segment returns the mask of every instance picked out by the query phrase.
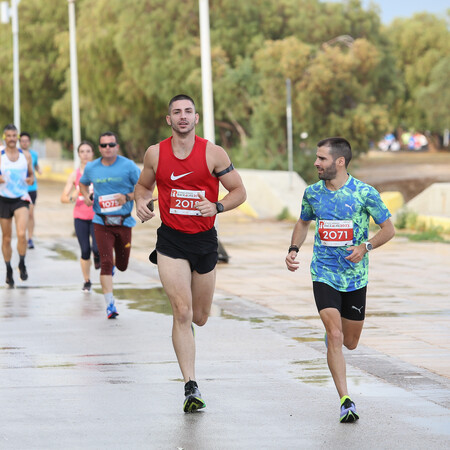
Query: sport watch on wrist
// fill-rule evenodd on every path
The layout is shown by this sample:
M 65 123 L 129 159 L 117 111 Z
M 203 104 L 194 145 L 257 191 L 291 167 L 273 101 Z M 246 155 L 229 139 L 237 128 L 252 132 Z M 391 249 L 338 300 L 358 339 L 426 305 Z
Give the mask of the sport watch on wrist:
M 219 202 L 215 202 L 217 213 L 218 214 L 223 212 L 224 210 L 224 205 Z
M 127 202 L 131 200 L 130 196 L 127 194 L 125 194 L 125 198 Z
M 365 242 L 366 251 L 368 252 L 372 250 L 373 249 L 373 245 L 369 242 Z

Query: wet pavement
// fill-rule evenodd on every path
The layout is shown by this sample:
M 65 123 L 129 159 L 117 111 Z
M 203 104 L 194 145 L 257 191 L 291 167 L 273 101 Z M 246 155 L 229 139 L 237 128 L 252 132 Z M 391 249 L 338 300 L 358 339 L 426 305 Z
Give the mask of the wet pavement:
M 218 266 L 217 288 L 211 317 L 205 327 L 196 329 L 198 382 L 208 407 L 202 412 L 187 415 L 182 412 L 183 385 L 171 342 L 171 313 L 154 268 L 147 260 L 157 224 L 138 224 L 133 235 L 132 259 L 128 271 L 114 276 L 119 318 L 107 321 L 97 273 L 93 271 L 94 291 L 83 294 L 76 239 L 72 236 L 71 209 L 57 204 L 62 185 L 43 184 L 37 208 L 36 248 L 27 253 L 29 280 L 22 283 L 15 271 L 16 289 L 0 288 L 0 359 L 1 377 L 0 448 L 26 449 L 33 448 L 261 449 L 346 448 L 353 445 L 363 449 L 398 448 L 413 449 L 449 447 L 450 435 L 449 244 L 411 243 L 400 237 L 372 253 L 367 318 L 359 348 L 346 354 L 349 388 L 362 419 L 355 424 L 342 425 L 338 421 L 338 398 L 327 368 L 322 328 L 313 303 L 308 267 L 311 250 L 312 232 L 301 254 L 303 268 L 293 275 L 284 268 L 284 257 L 293 224 L 250 220 L 236 212 L 224 215 L 219 224 L 220 238 L 230 256 L 230 263 Z

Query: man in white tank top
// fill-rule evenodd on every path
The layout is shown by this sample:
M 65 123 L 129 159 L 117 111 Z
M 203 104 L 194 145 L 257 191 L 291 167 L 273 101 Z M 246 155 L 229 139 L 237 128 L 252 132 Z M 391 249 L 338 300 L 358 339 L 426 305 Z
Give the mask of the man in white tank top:
M 28 279 L 28 275 L 25 264 L 25 258 L 27 246 L 26 233 L 28 223 L 30 198 L 27 187 L 33 183 L 32 159 L 29 154 L 25 155 L 22 151 L 17 148 L 18 130 L 13 124 L 5 126 L 3 137 L 6 145 L 0 154 L 0 222 L 2 233 L 2 252 L 6 267 L 6 283 L 10 288 L 14 287 L 13 271 L 11 266 L 12 248 L 11 244 L 12 236 L 12 218 L 16 220 L 17 249 L 19 254 L 19 266 L 20 278 L 23 282 Z

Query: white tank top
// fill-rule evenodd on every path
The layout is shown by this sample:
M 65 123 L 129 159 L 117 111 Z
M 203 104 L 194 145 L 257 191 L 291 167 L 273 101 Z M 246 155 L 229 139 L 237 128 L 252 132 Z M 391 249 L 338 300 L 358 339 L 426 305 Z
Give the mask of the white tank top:
M 20 149 L 19 152 L 19 158 L 15 161 L 11 161 L 4 150 L 1 151 L 0 172 L 6 182 L 0 183 L 0 196 L 8 198 L 20 198 L 27 201 L 31 201 L 28 192 L 28 186 L 25 180 L 26 180 L 28 172 L 28 165 L 26 157 Z

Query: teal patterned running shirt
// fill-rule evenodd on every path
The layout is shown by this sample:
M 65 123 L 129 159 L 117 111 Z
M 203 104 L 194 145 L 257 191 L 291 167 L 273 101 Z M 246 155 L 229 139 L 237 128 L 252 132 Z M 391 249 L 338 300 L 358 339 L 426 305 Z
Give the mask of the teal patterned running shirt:
M 376 189 L 371 186 L 356 179 L 350 175 L 344 186 L 336 191 L 332 191 L 327 188 L 323 180 L 307 187 L 303 197 L 300 218 L 305 221 L 316 220 L 316 225 L 313 256 L 311 264 L 311 270 L 312 280 L 325 283 L 340 291 L 353 291 L 368 285 L 368 256 L 367 252 L 360 263 L 352 263 L 344 258 L 351 253 L 346 249 L 352 245 L 358 245 L 368 240 L 369 222 L 371 216 L 377 224 L 384 223 L 391 215 Z

